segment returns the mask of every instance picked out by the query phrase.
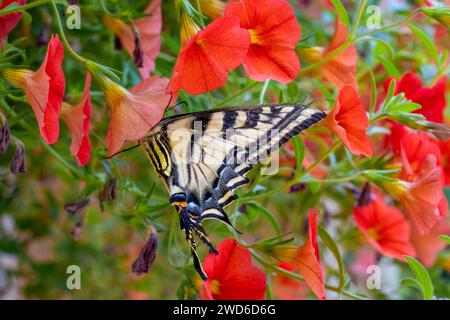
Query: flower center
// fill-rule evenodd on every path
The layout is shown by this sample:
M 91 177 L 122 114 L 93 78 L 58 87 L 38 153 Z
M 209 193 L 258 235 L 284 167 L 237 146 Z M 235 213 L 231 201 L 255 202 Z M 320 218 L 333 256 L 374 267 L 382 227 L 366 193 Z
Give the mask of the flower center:
M 211 293 L 214 294 L 219 294 L 220 292 L 220 284 L 218 280 L 211 280 L 210 283 Z
M 261 38 L 256 31 L 257 30 L 252 29 L 248 29 L 248 30 L 250 34 L 251 40 L 251 44 L 261 45 L 263 42 Z
M 368 232 L 369 237 L 376 241 L 377 241 L 379 237 L 377 229 L 373 227 L 367 229 L 367 234 Z

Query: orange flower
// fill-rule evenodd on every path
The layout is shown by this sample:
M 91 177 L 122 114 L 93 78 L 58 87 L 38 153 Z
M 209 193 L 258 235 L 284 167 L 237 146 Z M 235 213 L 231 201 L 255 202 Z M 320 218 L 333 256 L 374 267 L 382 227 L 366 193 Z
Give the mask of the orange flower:
M 322 123 L 326 126 L 338 136 L 346 147 L 353 153 L 357 155 L 362 154 L 366 156 L 371 156 L 373 152 L 370 141 L 366 134 L 367 129 L 369 124 L 364 107 L 356 88 L 350 85 L 346 85 L 340 90 L 334 107 Z
M 64 51 L 58 35 L 52 37 L 49 43 L 44 61 L 38 70 L 34 72 L 27 69 L 7 69 L 2 72 L 5 79 L 14 85 L 23 89 L 34 112 L 37 120 L 42 137 L 49 145 L 57 142 L 59 135 L 59 116 L 65 89 L 65 80 L 62 68 L 62 64 L 64 56 Z
M 319 251 L 317 241 L 317 231 L 318 227 L 317 222 L 317 211 L 313 210 L 309 210 L 309 235 L 303 246 L 299 247 L 276 247 L 271 249 L 274 256 L 283 262 L 287 262 L 295 266 L 295 271 L 298 271 L 304 278 L 306 283 L 319 299 L 324 300 L 326 295 L 324 284 L 324 279 L 321 268 L 320 262 Z
M 170 90 L 177 93 L 181 88 L 191 94 L 199 94 L 205 92 L 214 90 L 222 86 L 226 81 L 228 72 L 238 67 L 248 50 L 250 42 L 250 36 L 247 31 L 239 27 L 239 21 L 237 17 L 231 16 L 224 16 L 208 24 L 204 30 L 201 30 L 191 37 L 191 33 L 195 32 L 197 26 L 192 22 L 182 28 L 182 39 L 187 42 L 183 45 L 174 68 L 172 77 L 170 83 Z M 190 30 L 185 30 L 190 26 Z
M 261 81 L 272 79 L 283 83 L 287 83 L 295 79 L 300 69 L 300 62 L 295 51 L 295 47 L 301 36 L 301 30 L 292 8 L 288 1 L 282 0 L 242 0 L 228 3 L 225 11 L 225 15 L 233 15 L 239 17 L 240 21 L 240 26 L 248 30 L 251 36 L 251 43 L 247 54 L 243 62 L 245 69 L 251 79 Z
M 111 110 L 111 119 L 106 137 L 106 145 L 108 149 L 108 157 L 117 152 L 126 141 L 141 139 L 153 127 L 160 121 L 172 97 L 166 93 L 168 81 L 167 79 L 154 76 L 145 79 L 129 91 L 114 82 L 108 78 L 103 78 L 103 89 L 106 100 Z
M 442 197 L 441 168 L 436 165 L 436 157 L 433 155 L 428 155 L 423 165 L 411 181 L 405 181 L 401 180 L 393 181 L 382 181 L 381 184 L 387 192 L 400 202 L 421 234 L 426 234 L 440 218 L 439 207 Z
M 261 300 L 265 298 L 266 284 L 266 278 L 265 273 L 252 264 L 251 256 L 248 249 L 240 246 L 234 239 L 225 239 L 217 246 L 218 256 L 211 253 L 205 258 L 203 268 L 208 277 L 208 280 L 200 283 L 200 297 L 204 300 Z
M 416 250 L 418 257 L 426 267 L 430 267 L 435 263 L 438 252 L 444 249 L 447 245 L 443 240 L 438 237 L 441 235 L 449 235 L 450 231 L 450 227 L 448 223 L 445 219 L 440 219 L 430 230 L 426 235 L 421 234 L 416 228 L 412 228 L 411 241 Z
M 355 221 L 359 229 L 364 235 L 369 243 L 378 251 L 384 255 L 404 261 L 403 255 L 415 256 L 415 252 L 410 242 L 410 231 L 409 226 L 399 209 L 386 205 L 382 198 L 377 198 L 365 206 L 359 206 L 354 208 L 353 215 Z
M 150 72 L 155 68 L 155 60 L 160 51 L 161 41 L 162 18 L 161 11 L 161 0 L 152 0 L 144 11 L 148 16 L 141 18 L 132 21 L 135 29 L 118 19 L 108 16 L 104 16 L 103 20 L 106 26 L 114 32 L 120 40 L 123 46 L 130 56 L 135 58 L 135 61 L 142 78 L 144 79 L 148 77 Z
M 82 166 L 86 165 L 89 161 L 91 156 L 91 144 L 88 135 L 90 128 L 91 104 L 90 94 L 91 76 L 89 72 L 86 75 L 85 83 L 82 97 L 80 101 L 76 106 L 72 106 L 66 103 L 63 103 L 61 115 L 62 118 L 66 123 L 69 129 L 72 141 L 70 148 L 71 155 L 76 157 L 79 165 Z
M 322 65 L 321 71 L 325 79 L 332 83 L 337 89 L 340 89 L 347 84 L 357 88 L 356 77 L 357 51 L 355 45 L 351 44 L 344 50 L 334 57 L 329 61 Z M 348 31 L 346 25 L 337 18 L 336 17 L 335 27 L 335 31 L 330 43 L 324 52 L 324 57 L 330 54 L 343 44 L 348 38 Z
M 307 286 L 303 283 L 282 274 L 277 274 L 272 277 L 272 290 L 274 295 L 276 299 L 285 300 L 297 300 L 304 299 L 308 291 Z M 295 272 L 297 268 L 295 264 L 287 262 L 282 262 L 278 264 L 278 267 L 291 272 Z

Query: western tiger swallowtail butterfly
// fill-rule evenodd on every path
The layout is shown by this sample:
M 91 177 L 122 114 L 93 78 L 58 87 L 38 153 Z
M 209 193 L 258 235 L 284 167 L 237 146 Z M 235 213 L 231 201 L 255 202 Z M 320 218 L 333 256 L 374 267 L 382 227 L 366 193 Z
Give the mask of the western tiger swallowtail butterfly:
M 209 219 L 216 219 L 232 226 L 224 208 L 237 198 L 234 190 L 244 185 L 249 181 L 246 175 L 255 164 L 263 162 L 270 154 L 291 138 L 324 118 L 325 113 L 318 109 L 301 105 L 283 104 L 279 105 L 260 105 L 243 108 L 226 108 L 173 116 L 164 119 L 139 141 L 156 171 L 165 183 L 170 194 L 169 201 L 175 208 L 179 216 L 181 227 L 190 246 L 195 268 L 201 277 L 206 281 L 207 277 L 203 270 L 196 249 L 195 236 L 206 244 L 212 253 L 218 254 L 202 226 L 202 221 Z

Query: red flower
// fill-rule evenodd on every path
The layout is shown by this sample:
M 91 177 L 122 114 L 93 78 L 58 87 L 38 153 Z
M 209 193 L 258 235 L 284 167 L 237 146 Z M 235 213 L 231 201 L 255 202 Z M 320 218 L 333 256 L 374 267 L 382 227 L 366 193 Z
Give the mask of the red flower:
M 403 75 L 403 77 L 398 81 L 395 94 L 402 92 L 404 93 L 406 98 L 416 103 L 420 104 L 423 107 L 415 112 L 425 116 L 427 120 L 435 122 L 443 123 L 443 117 L 446 104 L 445 90 L 446 88 L 446 78 L 444 75 L 432 88 L 425 87 L 419 77 L 413 73 L 410 72 Z M 385 87 L 388 86 L 389 78 Z
M 174 92 L 178 92 L 181 88 L 191 94 L 198 94 L 216 89 L 222 86 L 226 81 L 227 73 L 239 66 L 248 50 L 250 42 L 250 36 L 247 31 L 239 27 L 239 21 L 237 17 L 231 16 L 226 16 L 212 21 L 204 30 L 198 31 L 194 36 L 190 38 L 180 51 L 178 59 L 175 66 L 170 84 L 170 89 Z
M 66 122 L 70 132 L 72 142 L 70 148 L 71 155 L 76 157 L 79 165 L 82 166 L 86 165 L 89 161 L 91 156 L 91 144 L 88 135 L 90 128 L 91 104 L 90 94 L 91 76 L 89 71 L 86 76 L 83 94 L 81 100 L 76 106 L 72 106 L 66 103 L 63 104 L 61 115 L 62 119 Z
M 353 211 L 353 217 L 359 229 L 364 235 L 369 243 L 378 251 L 384 255 L 404 261 L 403 255 L 415 256 L 415 252 L 410 242 L 410 231 L 409 226 L 399 209 L 386 205 L 383 199 L 377 198 L 365 206 L 355 207 Z
M 439 211 L 439 207 L 443 195 L 442 191 L 441 172 L 441 168 L 436 165 L 436 157 L 431 154 L 425 159 L 424 163 L 416 175 L 412 177 L 409 181 L 405 181 L 401 180 L 392 182 L 386 181 L 381 182 L 381 184 L 387 192 L 400 202 L 421 234 L 426 234 L 441 217 Z
M 4 38 L 13 30 L 20 20 L 22 15 L 21 14 L 21 13 L 16 12 L 18 13 L 14 13 L 3 16 L 0 16 L 0 46 L 1 48 L 1 43 Z M 5 0 L 0 3 L 0 10 L 4 9 L 5 8 L 11 4 L 15 2 L 21 6 L 25 4 L 27 0 Z
M 3 76 L 11 83 L 23 89 L 34 112 L 43 138 L 49 145 L 57 142 L 59 135 L 59 117 L 65 89 L 65 80 L 62 68 L 62 64 L 64 56 L 64 51 L 58 35 L 51 37 L 44 61 L 40 68 L 35 72 L 25 69 L 8 69 L 3 71 Z
M 299 281 L 279 273 L 272 277 L 272 290 L 274 295 L 277 299 L 284 300 L 297 300 L 304 299 L 307 292 L 307 288 L 305 284 Z M 282 262 L 278 264 L 278 267 L 291 272 L 295 272 L 297 268 L 295 264 L 288 262 Z
M 225 15 L 233 15 L 239 17 L 241 27 L 247 29 L 251 36 L 251 44 L 247 54 L 243 62 L 245 68 L 250 78 L 259 81 L 263 81 L 267 79 L 272 79 L 284 83 L 290 82 L 296 78 L 300 68 L 300 62 L 294 49 L 301 36 L 301 30 L 292 8 L 288 1 L 282 0 L 241 0 L 234 2 L 230 2 L 225 11 Z
M 203 268 L 208 277 L 208 281 L 202 282 L 200 289 L 200 297 L 205 300 L 209 299 L 220 300 L 261 300 L 265 298 L 266 284 L 266 277 L 263 271 L 254 266 L 248 249 L 242 247 L 233 239 L 225 239 L 219 245 L 217 249 L 219 253 L 218 255 L 209 254 L 204 261 Z
M 107 102 L 111 109 L 111 119 L 105 141 L 108 151 L 108 157 L 117 152 L 126 141 L 139 139 L 146 135 L 150 129 L 154 127 L 161 119 L 168 104 L 171 99 L 170 95 L 166 93 L 168 81 L 167 79 L 154 76 L 145 79 L 129 91 L 112 81 L 108 78 L 104 78 L 104 92 Z
M 321 71 L 326 80 L 330 82 L 338 89 L 340 89 L 347 84 L 351 85 L 356 88 L 357 87 L 356 78 L 357 51 L 355 45 L 352 44 L 343 51 L 321 66 Z M 348 38 L 348 31 L 346 25 L 337 18 L 336 17 L 335 27 L 335 31 L 330 43 L 326 49 L 325 48 L 324 57 L 330 54 L 343 44 Z
M 362 154 L 366 156 L 371 156 L 373 152 L 370 141 L 366 134 L 367 129 L 369 124 L 364 107 L 362 103 L 358 92 L 352 85 L 346 85 L 340 90 L 334 107 L 322 123 L 326 126 L 338 136 L 346 147 L 353 153 L 357 155 Z
M 155 66 L 155 60 L 160 51 L 161 41 L 162 16 L 161 13 L 161 0 L 152 0 L 144 11 L 148 16 L 134 20 L 133 19 L 133 24 L 136 30 L 131 27 L 120 20 L 109 16 L 104 17 L 104 23 L 117 35 L 126 51 L 133 57 L 135 57 L 135 62 L 138 62 L 138 69 L 143 79 L 149 77 L 149 72 L 153 70 Z M 136 54 L 141 55 L 141 61 L 138 61 Z M 137 36 L 138 41 L 135 40 Z M 139 47 L 136 48 L 138 43 Z
M 440 148 L 442 156 L 441 161 L 441 163 L 443 170 L 445 174 L 445 185 L 449 186 L 450 184 L 450 140 L 448 140 L 448 141 L 440 143 Z
M 422 235 L 417 229 L 413 228 L 412 230 L 411 241 L 415 248 L 417 253 L 418 257 L 426 267 L 431 267 L 434 263 L 436 259 L 438 252 L 445 248 L 447 245 L 443 240 L 438 237 L 441 235 L 449 235 L 450 229 L 448 222 L 444 219 L 440 219 L 431 229 L 428 234 Z

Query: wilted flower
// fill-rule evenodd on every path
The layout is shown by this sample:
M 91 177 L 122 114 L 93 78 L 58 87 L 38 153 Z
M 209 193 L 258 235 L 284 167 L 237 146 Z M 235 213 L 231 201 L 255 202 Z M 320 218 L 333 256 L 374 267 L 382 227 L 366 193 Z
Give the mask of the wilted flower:
M 369 243 L 378 251 L 384 255 L 404 261 L 404 255 L 412 256 L 416 255 L 414 249 L 410 242 L 410 230 L 407 222 L 398 208 L 387 206 L 382 198 L 376 198 L 367 205 L 355 207 L 353 211 L 353 217 L 359 229 L 364 235 Z
M 156 255 L 158 243 L 158 235 L 156 229 L 151 225 L 151 230 L 149 238 L 146 243 L 141 250 L 138 258 L 133 262 L 132 267 L 132 271 L 138 275 L 145 273 L 149 273 L 148 272 L 156 258 Z
M 64 208 L 68 213 L 73 215 L 76 216 L 80 216 L 80 215 L 85 208 L 86 208 L 90 201 L 89 197 L 84 199 L 78 200 L 74 202 L 66 204 L 64 207 Z
M 6 153 L 7 150 L 9 145 L 10 138 L 10 134 L 8 122 L 5 120 L 0 130 L 0 153 Z
M 76 156 L 77 161 L 80 166 L 84 166 L 89 162 L 91 155 L 91 144 L 88 136 L 90 128 L 91 105 L 90 92 L 91 76 L 89 71 L 86 76 L 83 94 L 80 101 L 77 105 L 73 106 L 63 102 L 61 117 L 66 123 L 69 129 L 71 137 L 71 142 L 70 151 L 72 156 Z
M 175 65 L 170 83 L 170 90 L 175 93 L 182 89 L 191 94 L 198 94 L 216 89 L 222 86 L 226 81 L 228 72 L 238 67 L 247 53 L 250 42 L 250 35 L 246 30 L 239 27 L 239 19 L 234 16 L 225 16 L 215 20 L 206 26 L 204 30 L 200 30 L 193 35 L 191 34 L 196 31 L 196 26 L 190 23 L 190 27 L 182 27 L 181 32 L 182 40 L 186 41 L 179 53 L 178 59 Z
M 334 106 L 322 123 L 337 135 L 345 146 L 353 153 L 357 155 L 362 154 L 366 156 L 371 156 L 373 152 L 370 141 L 366 134 L 367 129 L 369 124 L 366 113 L 359 94 L 356 88 L 350 85 L 345 85 L 339 92 Z
M 58 35 L 51 37 L 44 61 L 40 68 L 36 72 L 26 69 L 8 69 L 1 71 L 5 79 L 12 84 L 23 89 L 34 112 L 37 120 L 42 137 L 49 144 L 53 144 L 58 140 L 59 132 L 59 117 L 65 89 L 65 81 L 62 66 L 64 55 L 64 51 Z
M 239 1 L 229 2 L 226 8 L 225 15 L 231 15 L 239 17 L 241 27 L 247 29 L 250 34 L 250 46 L 243 62 L 244 67 L 250 78 L 254 80 L 261 81 L 272 79 L 283 83 L 287 83 L 295 79 L 300 69 L 300 62 L 295 51 L 295 47 L 301 36 L 301 30 L 293 9 L 289 2 L 285 0 L 241 0 Z
M 104 186 L 102 191 L 99 196 L 99 199 L 102 201 L 111 201 L 115 199 L 116 197 L 116 185 L 117 181 L 116 177 L 111 177 L 113 178 L 108 179 Z
M 20 141 L 16 139 L 15 143 L 16 145 L 16 149 L 11 162 L 10 169 L 11 173 L 15 174 L 20 173 L 26 173 L 27 169 L 26 169 L 25 148 L 24 144 Z
M 253 265 L 250 253 L 248 249 L 241 246 L 233 239 L 225 239 L 217 246 L 218 255 L 208 254 L 204 261 L 203 268 L 209 279 L 200 283 L 200 297 L 204 300 L 261 300 L 265 298 L 266 284 L 266 277 L 263 271 Z

